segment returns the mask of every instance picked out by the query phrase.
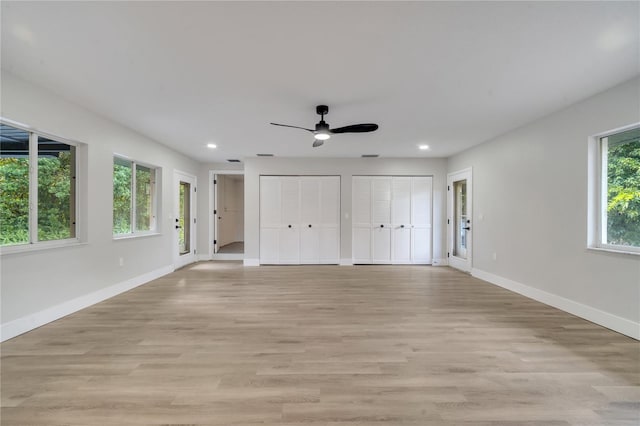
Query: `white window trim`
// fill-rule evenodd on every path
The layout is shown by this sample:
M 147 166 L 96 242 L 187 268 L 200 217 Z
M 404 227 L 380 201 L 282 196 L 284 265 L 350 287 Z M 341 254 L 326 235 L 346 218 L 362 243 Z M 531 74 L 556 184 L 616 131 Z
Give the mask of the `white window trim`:
M 607 214 L 606 208 L 607 204 L 606 182 L 607 176 L 607 142 L 602 139 L 614 134 L 640 127 L 640 122 L 639 122 L 594 135 L 589 138 L 588 153 L 589 161 L 588 174 L 589 178 L 588 201 L 588 233 L 587 248 L 594 251 L 620 254 L 627 255 L 635 255 L 640 256 L 640 247 L 607 244 L 606 226 Z
M 113 222 L 112 225 L 112 234 L 113 240 L 125 240 L 134 238 L 161 235 L 159 228 L 158 196 L 159 192 L 158 181 L 162 168 L 152 164 L 139 161 L 125 155 L 114 153 L 113 159 L 117 158 L 131 162 L 132 166 L 132 171 L 131 220 L 131 233 L 113 234 Z M 150 229 L 143 231 L 136 231 L 136 172 L 136 167 L 139 165 L 154 170 L 154 179 L 152 183 L 151 191 L 153 195 L 152 202 L 152 217 L 150 223 Z
M 0 123 L 9 126 L 22 130 L 29 133 L 29 242 L 17 244 L 0 246 L 0 256 L 59 248 L 86 244 L 86 241 L 80 236 L 85 235 L 82 218 L 80 214 L 81 196 L 79 187 L 81 182 L 80 167 L 81 157 L 78 153 L 86 144 L 49 133 L 19 122 L 0 116 Z M 37 212 L 38 198 L 38 187 L 37 162 L 38 140 L 39 136 L 76 147 L 75 176 L 75 229 L 76 237 L 64 239 L 45 241 L 38 241 L 37 229 L 38 221 Z M 30 155 L 33 151 L 37 155 Z

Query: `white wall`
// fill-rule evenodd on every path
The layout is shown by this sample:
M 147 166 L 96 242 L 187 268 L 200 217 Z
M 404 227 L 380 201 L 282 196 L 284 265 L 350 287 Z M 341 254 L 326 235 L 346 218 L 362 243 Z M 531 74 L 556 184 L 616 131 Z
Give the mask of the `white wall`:
M 254 265 L 259 262 L 259 175 L 341 175 L 341 258 L 343 263 L 351 263 L 352 253 L 351 208 L 352 186 L 352 175 L 433 175 L 433 236 L 433 253 L 435 263 L 442 263 L 446 257 L 446 160 L 442 159 L 362 158 L 351 159 L 341 158 L 321 159 L 299 158 L 279 158 L 254 158 L 245 160 L 245 264 Z
M 632 80 L 563 110 L 450 158 L 447 169 L 452 172 L 469 167 L 473 167 L 473 266 L 475 275 L 502 284 L 564 308 L 593 321 L 638 337 L 640 333 L 640 256 L 606 253 L 587 250 L 587 143 L 589 136 L 640 121 L 640 79 Z
M 109 294 L 108 288 L 121 284 L 141 283 L 145 278 L 170 271 L 173 263 L 174 240 L 172 222 L 174 189 L 172 185 L 174 168 L 197 175 L 199 167 L 198 163 L 158 143 L 69 102 L 50 92 L 30 84 L 7 72 L 2 71 L 2 116 L 31 126 L 39 130 L 87 144 L 88 160 L 86 167 L 85 203 L 87 207 L 87 240 L 85 245 L 17 254 L 3 254 L 1 277 L 2 307 L 1 320 L 5 335 L 30 321 L 34 326 L 38 325 L 33 316 L 47 310 L 49 318 L 61 304 L 98 292 L 103 295 Z M 115 152 L 162 168 L 162 179 L 160 235 L 115 241 L 112 236 L 112 159 Z M 124 266 L 119 266 L 119 257 L 124 258 Z

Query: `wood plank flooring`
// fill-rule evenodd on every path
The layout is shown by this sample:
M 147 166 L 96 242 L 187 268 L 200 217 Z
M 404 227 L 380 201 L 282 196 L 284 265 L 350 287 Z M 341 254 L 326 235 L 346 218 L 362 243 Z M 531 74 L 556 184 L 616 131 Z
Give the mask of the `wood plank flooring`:
M 277 425 L 282 426 L 487 425 L 640 425 L 640 342 L 448 268 L 417 266 L 318 266 L 245 268 L 234 262 L 203 262 L 183 269 L 131 291 L 1 344 L 1 425 Z

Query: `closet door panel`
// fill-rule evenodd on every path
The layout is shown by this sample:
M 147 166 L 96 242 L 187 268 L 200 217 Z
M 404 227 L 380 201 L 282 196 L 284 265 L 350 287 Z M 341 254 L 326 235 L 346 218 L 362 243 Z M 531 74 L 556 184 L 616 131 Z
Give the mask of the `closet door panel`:
M 340 242 L 339 233 L 340 231 L 338 227 L 325 227 L 320 230 L 319 244 L 320 248 L 320 256 L 319 263 L 324 264 L 335 264 L 339 263 L 340 257 Z
M 353 237 L 352 241 L 353 247 L 353 262 L 357 264 L 368 264 L 372 263 L 372 230 L 368 227 L 361 227 L 355 228 L 354 226 L 352 233 Z
M 352 197 L 352 222 L 354 226 L 365 226 L 370 227 L 372 222 L 371 209 L 371 199 L 372 195 L 371 190 L 371 178 L 357 176 L 353 178 Z
M 300 264 L 300 230 L 297 226 L 292 225 L 292 228 L 285 227 L 280 229 L 279 236 L 279 264 Z
M 372 232 L 372 240 L 373 263 L 377 263 L 386 264 L 391 263 L 391 229 L 387 227 L 388 228 L 374 228 Z
M 411 212 L 412 190 L 412 177 L 393 177 L 392 184 L 392 223 L 395 225 L 404 225 L 408 227 L 411 223 Z
M 412 258 L 411 229 L 407 227 L 403 228 L 398 227 L 394 227 L 392 234 L 392 263 L 412 263 Z
M 260 234 L 260 264 L 279 264 L 279 235 L 280 231 L 279 228 L 262 228 Z
M 411 210 L 411 221 L 414 226 L 431 226 L 432 220 L 432 177 L 413 177 L 412 182 L 411 197 L 412 201 Z
M 421 228 L 412 228 L 412 263 L 419 264 L 432 264 L 431 243 L 432 237 L 430 228 L 423 227 Z
M 412 180 L 412 262 L 418 264 L 432 264 L 432 177 L 414 177 Z
M 279 227 L 281 223 L 281 189 L 280 180 L 278 177 L 266 176 L 260 176 L 260 227 Z
M 282 198 L 281 207 L 281 225 L 285 226 L 292 225 L 298 225 L 300 222 L 300 182 L 299 177 L 292 177 L 288 176 L 286 177 L 281 177 L 281 200 Z
M 317 225 L 320 221 L 320 214 L 321 204 L 320 200 L 321 178 L 317 177 L 300 177 L 300 223 L 302 227 L 310 224 Z
M 372 179 L 372 210 L 373 218 L 372 223 L 374 227 L 381 225 L 379 224 L 390 225 L 391 223 L 391 187 L 392 179 L 389 177 L 376 177 Z
M 320 260 L 321 247 L 320 246 L 320 228 L 316 227 L 309 228 L 307 224 L 300 228 L 300 264 L 318 264 Z

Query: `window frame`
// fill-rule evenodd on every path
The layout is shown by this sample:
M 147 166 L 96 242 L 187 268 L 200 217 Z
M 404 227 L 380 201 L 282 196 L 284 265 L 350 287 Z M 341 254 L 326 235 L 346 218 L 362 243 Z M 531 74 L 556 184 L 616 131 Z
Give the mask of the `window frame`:
M 589 203 L 590 209 L 588 219 L 590 231 L 588 237 L 588 248 L 591 249 L 623 254 L 640 255 L 640 246 L 631 246 L 612 244 L 607 243 L 607 211 L 608 197 L 607 193 L 608 185 L 608 171 L 607 167 L 608 153 L 608 142 L 607 138 L 613 135 L 627 131 L 640 128 L 640 122 L 628 125 L 595 135 L 589 138 L 589 176 L 590 174 Z
M 83 200 L 79 186 L 81 182 L 81 152 L 87 144 L 49 133 L 5 117 L 0 117 L 0 123 L 29 133 L 29 171 L 28 175 L 29 181 L 29 191 L 28 195 L 29 203 L 29 216 L 28 220 L 29 228 L 29 242 L 8 245 L 0 245 L 0 255 L 27 252 L 85 244 L 84 222 L 81 207 Z M 74 195 L 75 237 L 53 240 L 39 241 L 38 236 L 38 137 L 42 137 L 75 147 L 76 152 L 74 164 L 74 189 L 69 196 Z
M 116 159 L 131 162 L 131 187 L 130 216 L 131 232 L 116 234 L 113 228 L 113 215 L 112 218 L 112 236 L 114 240 L 118 240 L 134 238 L 160 234 L 159 222 L 159 205 L 158 200 L 160 191 L 159 176 L 163 168 L 149 163 L 135 160 L 128 156 L 114 152 L 112 162 L 112 186 L 114 181 L 113 169 Z M 137 192 L 136 188 L 137 170 L 137 165 L 153 170 L 153 179 L 151 183 L 152 205 L 150 223 L 150 230 L 136 231 L 137 219 Z M 113 213 L 113 186 L 112 188 L 112 215 Z

